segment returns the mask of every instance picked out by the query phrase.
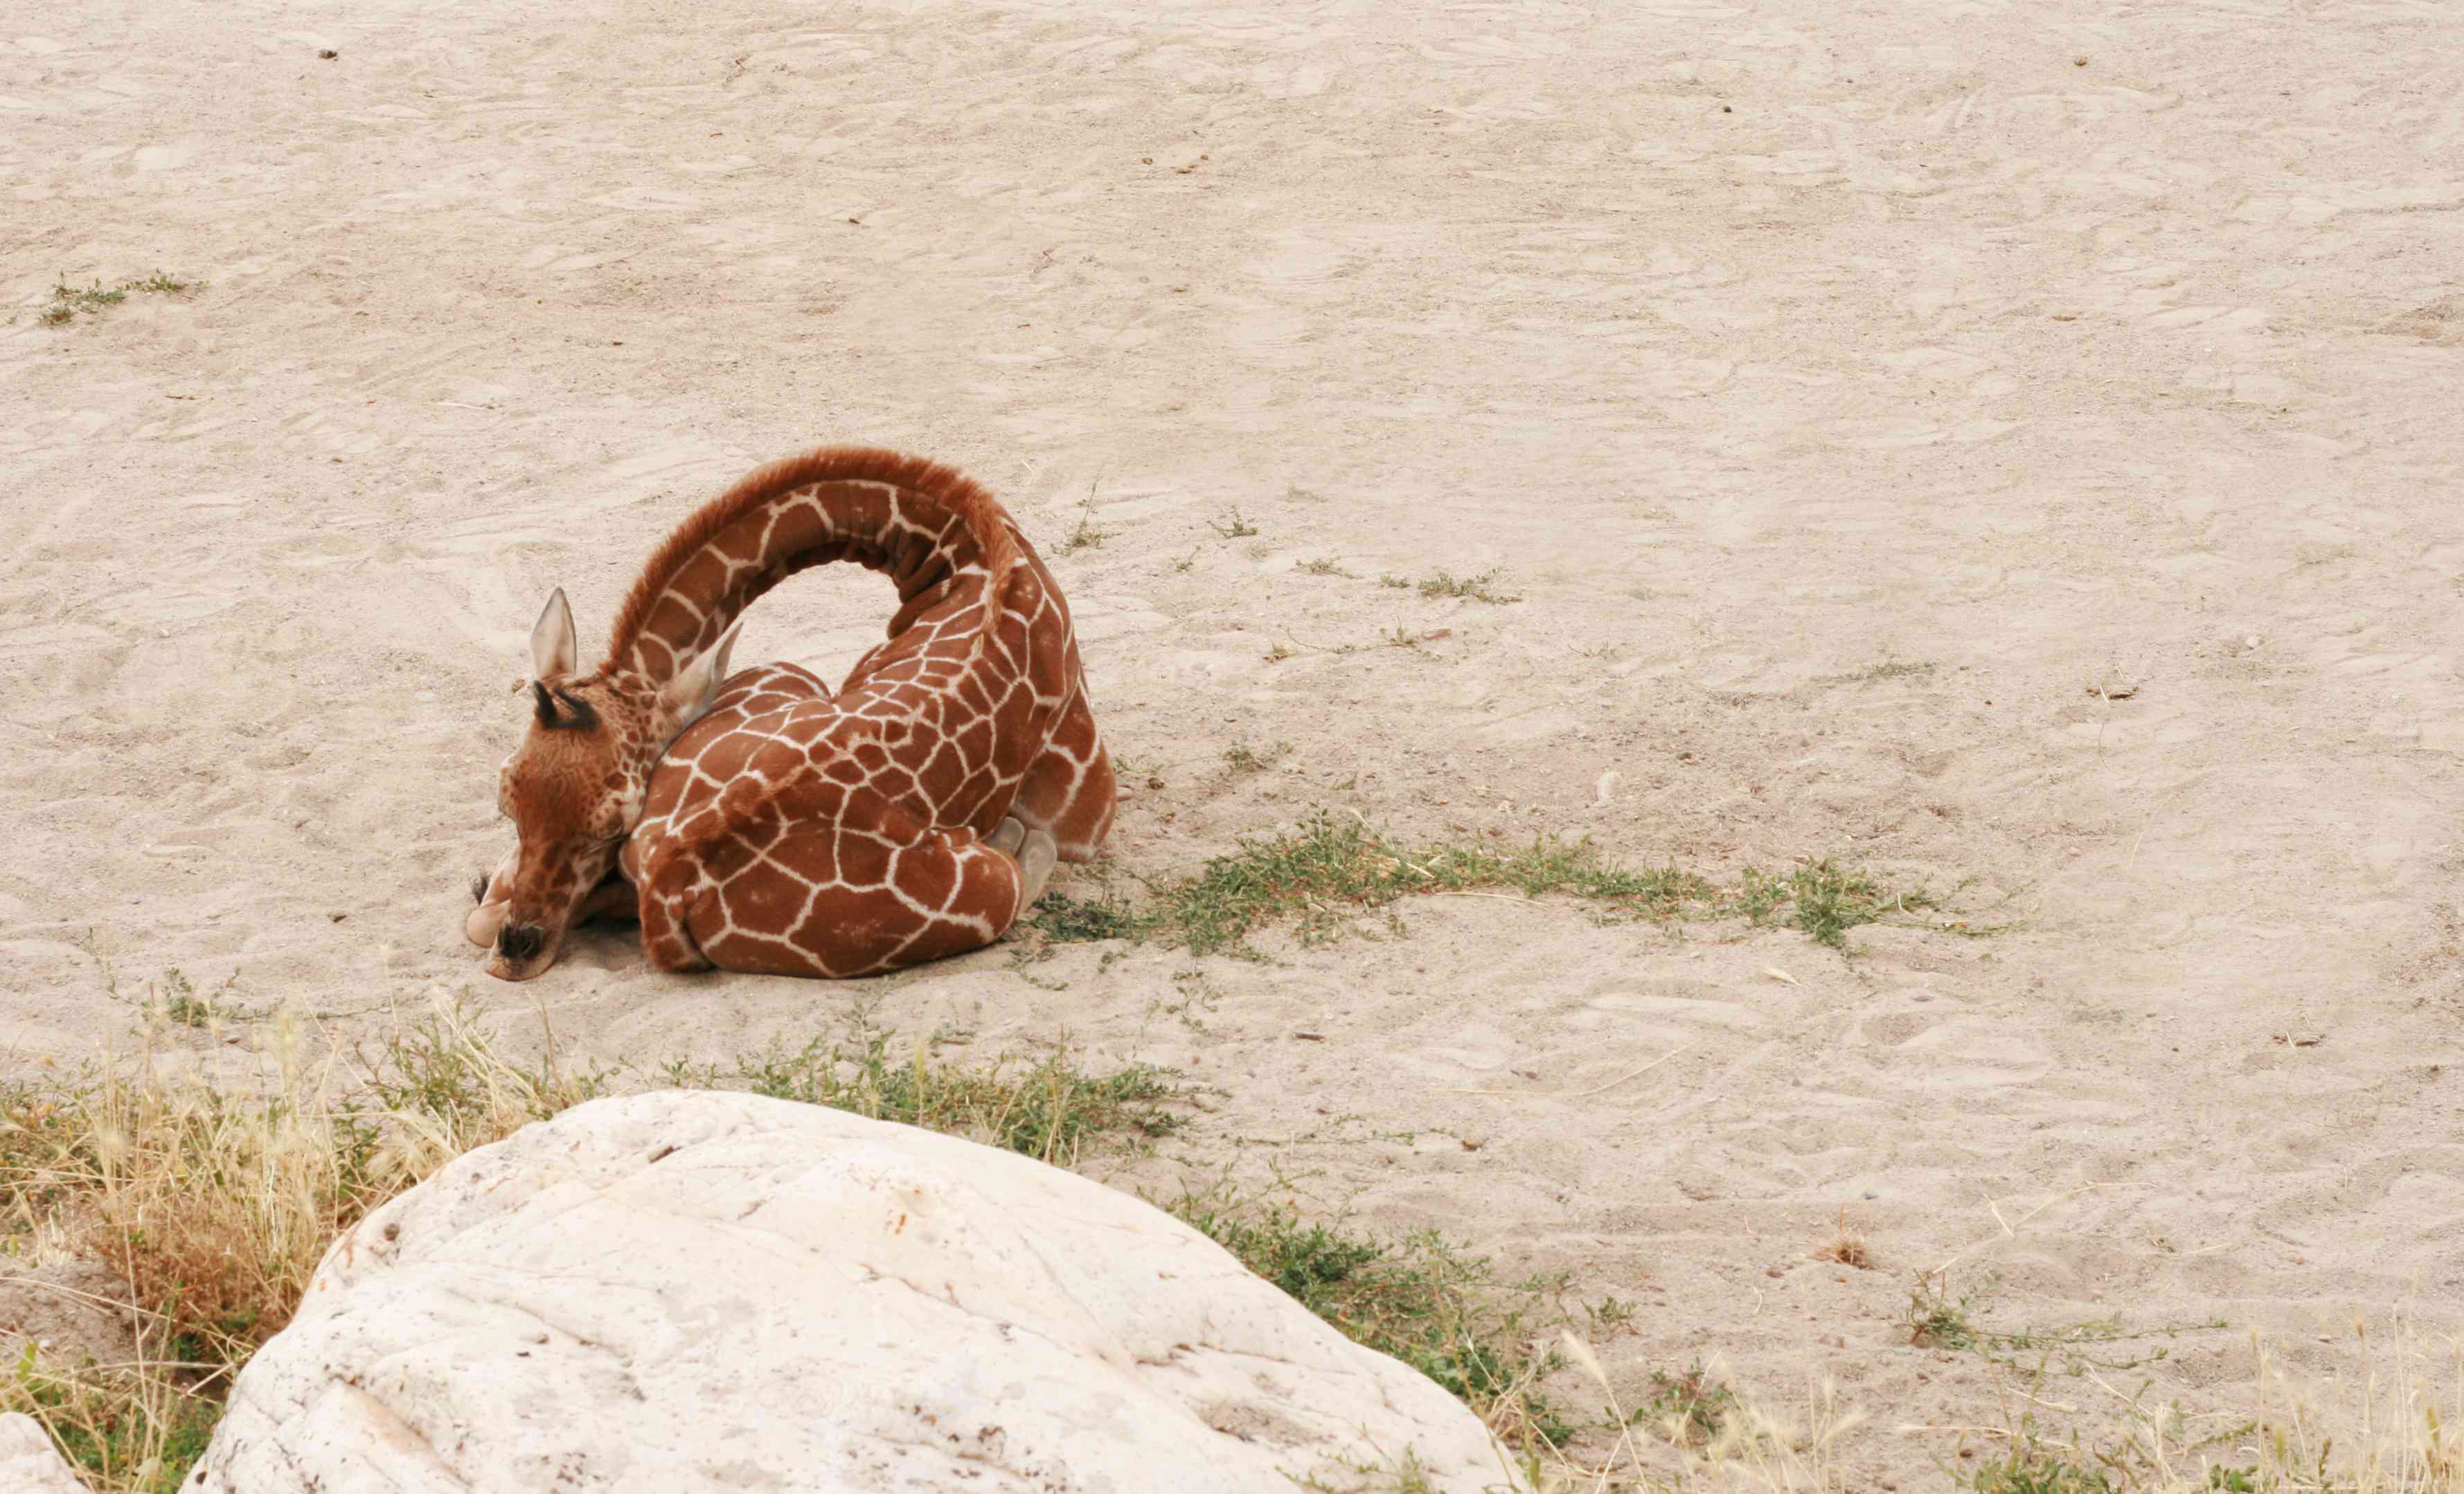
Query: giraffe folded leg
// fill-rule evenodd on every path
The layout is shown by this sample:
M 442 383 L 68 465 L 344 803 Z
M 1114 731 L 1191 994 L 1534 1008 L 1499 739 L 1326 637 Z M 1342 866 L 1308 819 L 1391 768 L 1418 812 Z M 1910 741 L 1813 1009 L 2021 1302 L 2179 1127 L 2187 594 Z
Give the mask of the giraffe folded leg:
M 576 925 L 601 919 L 633 921 L 639 918 L 638 896 L 632 884 L 619 871 L 611 871 L 583 900 L 575 912 L 572 922 Z
M 517 848 L 495 871 L 473 880 L 476 907 L 466 916 L 465 933 L 469 941 L 482 948 L 492 947 L 510 911 L 513 873 Z M 583 899 L 572 917 L 574 926 L 603 917 L 630 920 L 638 917 L 636 890 L 620 872 L 612 872 Z
M 466 916 L 465 933 L 471 942 L 482 948 L 492 947 L 509 912 L 513 875 L 517 862 L 517 846 L 507 853 L 495 871 L 477 878 L 473 887 L 476 907 Z
M 1010 814 L 1029 827 L 1048 832 L 1055 842 L 1059 860 L 1075 863 L 1092 861 L 1110 832 L 1116 805 L 1115 774 L 1085 696 L 1082 692 L 1064 713 L 1044 753 L 1028 770 L 1012 803 Z
M 985 841 L 988 846 L 1015 859 L 1027 832 L 1026 825 L 1014 815 L 1004 817 L 1001 824 Z
M 1022 885 L 1024 889 L 1020 913 L 1039 900 L 1045 890 L 1059 856 L 1057 845 L 1052 835 L 1040 828 L 1030 828 L 1015 816 L 1008 816 L 983 844 L 1020 863 Z
M 1041 828 L 1024 829 L 1022 843 L 1017 852 L 1023 887 L 1020 902 L 1020 915 L 1043 896 L 1059 858 L 1058 846 L 1053 836 Z
M 734 839 L 701 869 L 681 853 L 650 871 L 640 900 L 644 950 L 654 965 L 668 971 L 710 969 L 842 978 L 880 974 L 991 945 L 1015 923 L 1048 880 L 1058 857 L 1050 835 L 1020 825 L 1016 856 L 967 831 L 931 832 L 918 841 L 865 854 L 862 866 L 839 859 L 841 851 L 856 856 L 869 837 L 844 835 L 838 827 L 756 832 L 748 839 Z

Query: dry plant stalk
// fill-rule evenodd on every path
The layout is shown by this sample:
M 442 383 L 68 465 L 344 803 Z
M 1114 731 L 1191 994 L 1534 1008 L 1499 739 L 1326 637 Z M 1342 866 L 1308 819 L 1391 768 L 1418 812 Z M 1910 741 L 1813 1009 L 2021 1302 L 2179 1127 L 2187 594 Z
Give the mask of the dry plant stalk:
M 1814 1259 L 1826 1261 L 1859 1269 L 1873 1269 L 1875 1265 L 1870 1250 L 1862 1235 L 1850 1224 L 1843 1205 L 1836 1216 L 1834 1238 L 1828 1242 L 1812 1253 Z

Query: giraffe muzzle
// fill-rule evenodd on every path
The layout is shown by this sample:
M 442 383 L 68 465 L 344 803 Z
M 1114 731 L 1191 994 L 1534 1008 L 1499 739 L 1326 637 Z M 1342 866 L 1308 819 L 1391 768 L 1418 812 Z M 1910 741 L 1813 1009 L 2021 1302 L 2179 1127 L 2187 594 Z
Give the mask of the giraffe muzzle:
M 487 974 L 499 979 L 523 980 L 540 975 L 553 965 L 561 940 L 556 934 L 539 925 L 509 919 L 497 929 L 493 952 L 482 967 Z

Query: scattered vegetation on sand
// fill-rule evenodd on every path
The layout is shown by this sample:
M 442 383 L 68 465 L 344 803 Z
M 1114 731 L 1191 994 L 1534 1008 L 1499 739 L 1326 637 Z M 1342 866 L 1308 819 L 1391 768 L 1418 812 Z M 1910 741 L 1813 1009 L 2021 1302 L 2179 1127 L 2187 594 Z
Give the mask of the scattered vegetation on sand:
M 1928 1273 L 1912 1285 L 1904 1319 L 1910 1345 L 1979 1353 L 2015 1369 L 2027 1368 L 2021 1360 L 2034 1355 L 2038 1369 L 2053 1365 L 2067 1374 L 2137 1370 L 2167 1359 L 2170 1343 L 2184 1334 L 2221 1330 L 2229 1325 L 2220 1319 L 2130 1329 L 2112 1319 L 2089 1320 L 2064 1328 L 2038 1329 L 1998 1329 L 1978 1324 L 1973 1307 L 1993 1288 L 1991 1279 L 1979 1288 L 1953 1298 L 1942 1273 Z M 2151 1345 L 2145 1352 L 2108 1349 L 2119 1345 Z
M 1253 537 L 1260 533 L 1259 529 L 1246 519 L 1238 506 L 1234 504 L 1221 518 L 1209 520 L 1209 527 L 1221 537 L 1227 539 Z
M 1088 495 L 1082 502 L 1077 523 L 1057 548 L 1057 554 L 1067 555 L 1085 549 L 1099 547 L 1111 537 L 1111 533 L 1096 526 L 1092 508 L 1096 485 L 1091 481 Z
M 228 1025 L 257 1021 L 268 1014 L 265 1008 L 249 1006 L 231 999 L 238 980 L 236 972 L 212 990 L 201 994 L 185 975 L 175 968 L 166 971 L 161 983 L 149 986 L 145 1006 L 147 1016 L 171 1024 L 200 1030 L 215 1030 Z
M 1538 1382 L 1560 1366 L 1555 1350 L 1530 1348 L 1525 1321 L 1532 1301 L 1509 1306 L 1508 1297 L 1532 1298 L 1499 1285 L 1486 1259 L 1468 1257 L 1433 1231 L 1386 1241 L 1303 1218 L 1291 1207 L 1205 1196 L 1183 1196 L 1170 1211 L 1223 1246 L 1252 1270 L 1355 1341 L 1412 1366 L 1462 1399 L 1508 1445 L 1529 1453 L 1563 1443 L 1575 1432 L 1539 1391 Z
M 1850 1224 L 1844 1206 L 1837 1216 L 1832 1239 L 1812 1253 L 1813 1258 L 1861 1270 L 1874 1269 L 1876 1264 L 1863 1235 Z
M 1423 598 L 1432 599 L 1449 598 L 1468 600 L 1502 605 L 1523 601 L 1522 597 L 1502 594 L 1489 589 L 1489 583 L 1496 579 L 1497 573 L 1489 570 L 1468 578 L 1460 578 L 1441 569 L 1433 576 L 1417 582 L 1417 589 Z
M 1865 684 L 1903 678 L 1926 676 L 1934 672 L 1937 667 L 1933 662 L 1905 662 L 1887 659 L 1881 663 L 1860 670 L 1839 674 L 1818 677 L 1814 683 L 1824 685 Z
M 149 276 L 107 288 L 97 279 L 84 288 L 75 287 L 63 280 L 55 284 L 51 298 L 40 314 L 42 324 L 55 326 L 66 324 L 81 314 L 91 316 L 121 303 L 131 294 L 176 295 L 202 288 L 202 282 L 181 280 L 159 271 Z
M 1291 742 L 1278 740 L 1263 750 L 1253 748 L 1245 742 L 1238 743 L 1225 751 L 1224 758 L 1227 770 L 1235 774 L 1252 773 L 1265 770 L 1294 751 Z
M 1341 578 L 1353 578 L 1354 574 L 1343 568 L 1336 558 L 1328 557 L 1305 560 L 1298 562 L 1297 569 L 1303 573 L 1315 576 L 1330 576 Z
M 1656 1370 L 1651 1373 L 1652 1398 L 1635 1411 L 1630 1419 L 1659 1432 L 1666 1440 L 1678 1443 L 1706 1444 L 1722 1433 L 1740 1407 L 1734 1390 L 1711 1377 L 1699 1360 L 1680 1374 Z
M 1781 875 L 1749 870 L 1726 886 L 1677 868 L 1637 871 L 1606 865 L 1586 843 L 1541 839 L 1518 850 L 1468 844 L 1404 845 L 1367 825 L 1320 811 L 1288 834 L 1249 839 L 1136 906 L 1120 900 L 1085 901 L 1048 893 L 1027 924 L 1047 940 L 1127 938 L 1168 943 L 1197 954 L 1246 953 L 1251 933 L 1289 921 L 1305 944 L 1332 939 L 1353 921 L 1414 895 L 1511 890 L 1529 896 L 1566 895 L 1595 904 L 1618 914 L 1658 918 L 1742 916 L 1756 924 L 1793 926 L 1829 947 L 1844 949 L 1846 932 L 1860 925 L 1933 910 L 1936 901 L 1920 890 L 1893 888 L 1825 860 L 1803 863 Z

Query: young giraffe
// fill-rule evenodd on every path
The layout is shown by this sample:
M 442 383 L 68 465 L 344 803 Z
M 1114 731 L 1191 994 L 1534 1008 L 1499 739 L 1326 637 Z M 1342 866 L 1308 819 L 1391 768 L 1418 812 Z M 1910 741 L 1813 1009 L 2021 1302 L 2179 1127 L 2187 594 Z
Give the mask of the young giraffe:
M 1116 802 L 1113 772 L 1092 718 L 1067 609 L 1048 571 L 989 494 L 949 467 L 878 449 L 829 448 L 761 467 L 688 517 L 654 554 L 620 609 L 605 663 L 584 675 L 564 595 L 554 592 L 533 632 L 532 722 L 501 772 L 500 809 L 517 823 L 518 846 L 482 885 L 466 929 L 494 977 L 524 980 L 550 967 L 571 924 L 603 913 L 638 913 L 645 954 L 662 971 L 710 968 L 845 978 L 898 968 L 990 944 L 1040 895 L 1056 860 L 1090 860 L 1108 834 Z M 810 671 L 786 664 L 725 675 L 741 611 L 784 578 L 809 566 L 844 559 L 890 575 L 901 596 L 886 640 L 861 658 L 835 695 Z

